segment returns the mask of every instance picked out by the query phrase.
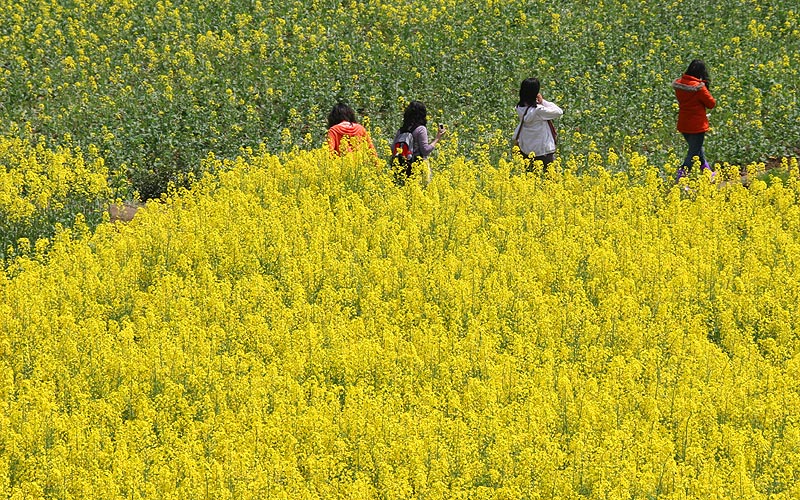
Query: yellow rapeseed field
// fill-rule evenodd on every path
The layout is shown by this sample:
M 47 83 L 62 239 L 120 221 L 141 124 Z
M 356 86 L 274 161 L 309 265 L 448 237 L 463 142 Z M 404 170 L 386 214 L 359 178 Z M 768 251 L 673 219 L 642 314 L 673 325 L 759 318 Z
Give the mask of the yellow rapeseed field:
M 676 186 L 638 153 L 599 153 L 564 160 L 548 175 L 521 173 L 521 164 L 465 158 L 445 149 L 433 163 L 433 182 L 396 187 L 380 164 L 362 152 L 337 159 L 319 149 L 274 155 L 263 150 L 247 151 L 237 160 L 205 159 L 217 174 L 142 208 L 130 224 L 102 223 L 94 233 L 80 223 L 17 253 L 0 276 L 0 488 L 8 498 L 201 498 L 562 499 L 693 498 L 788 499 L 800 497 L 800 266 L 800 177 L 796 160 L 785 162 L 786 179 L 754 180 L 749 187 L 700 176 Z M 609 174 L 608 162 L 628 162 L 631 173 Z
M 800 171 L 796 158 L 800 144 L 800 14 L 796 0 L 646 1 L 447 0 L 402 2 L 338 0 L 0 0 L 0 494 L 10 499 L 696 499 L 800 499 Z M 695 57 L 707 61 L 715 98 L 706 148 L 715 173 L 674 180 L 686 144 L 674 127 L 678 107 L 671 84 Z M 566 111 L 557 122 L 559 159 L 550 172 L 527 172 L 509 150 L 520 80 L 539 77 L 544 95 Z M 430 129 L 445 123 L 448 131 L 432 158 L 433 182 L 396 185 L 385 166 L 391 140 L 411 99 L 426 102 Z M 338 158 L 324 148 L 327 112 L 339 101 L 350 103 L 374 140 L 379 158 L 362 151 Z M 107 205 L 123 201 L 147 201 L 130 223 L 112 222 Z
M 77 217 L 92 225 L 100 221 L 104 206 L 114 191 L 108 183 L 109 174 L 103 158 L 98 155 L 97 148 L 92 147 L 84 153 L 80 147 L 63 144 L 52 150 L 42 143 L 34 144 L 16 137 L 0 136 L 0 263 L 15 255 L 15 248 L 23 252 L 30 249 L 32 243 L 38 239 L 46 240 L 61 226 L 71 227 Z M 47 246 L 44 241 L 39 244 Z

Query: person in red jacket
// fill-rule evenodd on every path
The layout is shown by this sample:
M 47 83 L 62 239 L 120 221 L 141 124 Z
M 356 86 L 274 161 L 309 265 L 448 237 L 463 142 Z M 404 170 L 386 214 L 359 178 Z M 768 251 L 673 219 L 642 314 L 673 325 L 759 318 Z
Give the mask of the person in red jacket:
M 672 83 L 679 106 L 677 126 L 678 131 L 682 133 L 688 145 L 688 152 L 678 173 L 679 178 L 685 175 L 691 169 L 694 157 L 698 157 L 703 170 L 710 169 L 709 165 L 705 157 L 703 148 L 705 133 L 709 128 L 709 124 L 706 109 L 713 109 L 717 104 L 709 89 L 710 84 L 708 72 L 705 63 L 701 60 L 693 60 L 684 74 Z
M 357 147 L 359 143 L 365 142 L 372 151 L 376 151 L 374 145 L 366 129 L 356 121 L 354 110 L 348 105 L 344 103 L 338 103 L 332 109 L 328 116 L 328 123 L 327 142 L 332 152 L 339 154 L 352 151 Z M 343 146 L 346 150 L 342 151 Z

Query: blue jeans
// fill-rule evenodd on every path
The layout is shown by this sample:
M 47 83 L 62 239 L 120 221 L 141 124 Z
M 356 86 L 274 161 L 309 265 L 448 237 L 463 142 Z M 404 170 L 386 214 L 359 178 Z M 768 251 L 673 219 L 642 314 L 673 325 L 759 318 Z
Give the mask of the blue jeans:
M 684 167 L 688 170 L 693 166 L 693 159 L 695 156 L 699 158 L 701 166 L 707 164 L 704 152 L 703 147 L 705 133 L 682 133 L 688 145 L 688 153 L 682 165 Z

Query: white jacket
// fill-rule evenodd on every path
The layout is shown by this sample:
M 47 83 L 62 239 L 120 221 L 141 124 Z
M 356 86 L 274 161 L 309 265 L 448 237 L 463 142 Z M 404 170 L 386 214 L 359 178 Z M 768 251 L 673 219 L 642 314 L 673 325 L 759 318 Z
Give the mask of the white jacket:
M 520 121 L 514 131 L 515 138 L 521 125 L 523 129 L 519 132 L 518 141 L 521 152 L 526 155 L 542 156 L 556 151 L 555 139 L 546 121 L 554 119 L 563 115 L 563 110 L 555 104 L 542 99 L 542 103 L 535 107 L 517 106 L 516 110 Z

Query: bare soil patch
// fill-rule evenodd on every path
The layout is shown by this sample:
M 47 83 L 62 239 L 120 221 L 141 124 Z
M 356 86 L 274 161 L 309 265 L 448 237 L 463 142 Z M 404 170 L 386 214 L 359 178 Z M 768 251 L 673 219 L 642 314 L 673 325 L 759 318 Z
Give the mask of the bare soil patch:
M 109 205 L 108 210 L 111 222 L 128 222 L 132 220 L 139 209 L 144 206 L 142 203 L 134 201 L 126 201 L 120 204 L 113 204 Z

